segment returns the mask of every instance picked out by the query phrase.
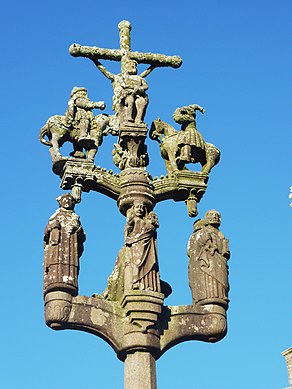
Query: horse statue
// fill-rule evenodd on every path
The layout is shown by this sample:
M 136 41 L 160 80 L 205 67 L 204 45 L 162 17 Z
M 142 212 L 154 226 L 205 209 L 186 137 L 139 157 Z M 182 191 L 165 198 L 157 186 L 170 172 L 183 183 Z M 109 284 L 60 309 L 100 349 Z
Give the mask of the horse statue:
M 181 130 L 177 131 L 169 124 L 158 118 L 151 124 L 150 132 L 149 135 L 151 139 L 159 142 L 161 154 L 165 162 L 167 171 L 171 175 L 182 170 L 189 170 L 184 166 L 189 163 L 201 163 L 202 167 L 201 172 L 208 175 L 213 167 L 219 162 L 220 156 L 220 152 L 218 148 L 212 144 L 205 142 L 202 136 L 196 128 L 195 115 L 196 117 L 195 111 L 199 109 L 202 113 L 206 112 L 203 108 L 195 104 L 185 107 L 177 108 L 173 115 L 175 121 L 181 125 Z
M 84 141 L 79 141 L 80 135 L 80 131 L 78 127 L 71 122 L 65 114 L 64 116 L 56 115 L 50 117 L 40 131 L 39 136 L 41 143 L 50 146 L 50 151 L 53 161 L 55 161 L 62 158 L 60 151 L 60 147 L 67 141 L 72 142 L 74 151 L 69 154 L 74 157 L 85 158 L 89 161 L 93 162 L 99 146 L 102 144 L 103 136 L 108 134 L 110 132 L 109 128 L 111 124 L 111 116 L 104 114 L 98 114 L 91 122 L 90 131 L 85 143 Z M 86 151 L 84 155 L 83 149 Z

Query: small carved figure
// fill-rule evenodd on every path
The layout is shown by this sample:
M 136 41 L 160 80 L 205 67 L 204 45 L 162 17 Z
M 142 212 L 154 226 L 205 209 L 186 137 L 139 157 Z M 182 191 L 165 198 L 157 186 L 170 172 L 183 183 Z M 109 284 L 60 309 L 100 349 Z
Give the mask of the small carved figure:
M 120 170 L 131 167 L 135 166 L 144 167 L 148 165 L 149 161 L 149 159 L 147 151 L 147 147 L 144 145 L 143 149 L 143 153 L 136 153 L 129 147 L 130 150 L 124 149 L 123 148 L 120 144 L 114 144 L 114 148 L 112 152 L 114 165 L 115 164 Z M 129 142 L 130 147 L 132 142 Z
M 188 271 L 189 279 L 189 283 L 192 293 L 193 303 L 202 305 L 209 304 L 216 304 L 228 308 L 228 295 L 229 288 L 228 279 L 228 267 L 227 262 L 230 257 L 228 245 L 228 241 L 219 229 L 221 222 L 221 215 L 215 210 L 211 210 L 205 213 L 205 219 L 194 222 L 194 231 L 190 238 L 188 245 L 189 267 Z
M 95 58 L 94 62 L 97 67 L 112 83 L 114 93 L 113 100 L 113 109 L 119 119 L 120 123 L 133 122 L 131 123 L 139 124 L 143 123 L 143 121 L 148 103 L 148 97 L 145 91 L 149 88 L 144 78 L 156 67 L 151 66 L 139 75 L 137 73 L 137 65 L 136 61 L 128 58 L 123 58 L 122 65 L 122 73 L 116 75 L 110 72 Z
M 74 211 L 75 200 L 71 194 L 67 193 L 57 198 L 59 204 L 59 208 L 51 217 L 45 229 L 44 240 L 44 292 L 45 294 L 51 291 L 64 291 L 69 293 L 74 296 L 78 294 L 78 285 L 79 259 L 83 252 L 83 244 L 86 238 L 78 216 Z
M 168 174 L 172 174 L 180 170 L 186 170 L 185 164 L 190 163 L 195 163 L 200 162 L 202 166 L 202 173 L 209 174 L 212 168 L 219 162 L 220 152 L 217 147 L 209 143 L 205 142 L 202 136 L 197 129 L 195 119 L 196 115 L 195 111 L 199 110 L 203 113 L 206 111 L 198 105 L 194 104 L 187 107 L 177 108 L 173 115 L 174 120 L 179 124 L 181 124 L 181 130 L 177 131 L 169 124 L 163 121 L 158 118 L 152 123 L 149 135 L 151 139 L 158 141 L 160 145 L 161 154 L 165 161 L 166 167 Z
M 87 98 L 87 89 L 74 87 L 71 94 L 67 110 L 64 116 L 57 115 L 50 117 L 41 130 L 39 136 L 41 143 L 50 146 L 50 151 L 53 161 L 63 158 L 61 157 L 60 148 L 65 142 L 69 141 L 73 143 L 74 150 L 71 155 L 78 158 L 86 158 L 91 161 L 93 161 L 98 149 L 102 142 L 104 133 L 111 120 L 110 116 L 101 114 L 96 116 L 90 111 L 95 108 L 104 109 L 105 105 L 104 102 L 92 102 Z M 84 147 L 86 155 L 82 152 Z M 45 137 L 49 138 L 46 141 Z

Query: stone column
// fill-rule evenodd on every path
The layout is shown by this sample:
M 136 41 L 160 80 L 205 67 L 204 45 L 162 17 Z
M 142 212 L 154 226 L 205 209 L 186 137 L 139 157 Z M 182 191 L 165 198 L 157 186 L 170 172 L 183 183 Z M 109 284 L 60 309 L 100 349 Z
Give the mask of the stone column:
M 292 388 L 292 348 L 289 348 L 282 352 L 282 354 L 285 358 L 286 359 L 286 363 L 288 371 L 288 375 L 289 385 L 290 383 L 289 389 Z
M 156 367 L 155 358 L 148 352 L 143 352 L 137 351 L 127 355 L 124 364 L 124 389 L 157 389 L 156 378 Z

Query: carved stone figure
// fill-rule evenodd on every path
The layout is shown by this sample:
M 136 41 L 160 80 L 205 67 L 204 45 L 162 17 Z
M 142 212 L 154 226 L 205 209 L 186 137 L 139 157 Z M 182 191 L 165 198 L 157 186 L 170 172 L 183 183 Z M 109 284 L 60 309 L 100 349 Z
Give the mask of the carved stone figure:
M 83 244 L 86 238 L 78 216 L 74 211 L 75 201 L 71 193 L 66 193 L 57 198 L 59 204 L 59 208 L 51 217 L 45 229 L 44 238 L 44 294 L 53 291 L 64 291 L 69 293 L 74 296 L 78 293 L 79 258 L 81 257 L 83 250 Z
M 144 78 L 154 69 L 150 67 L 139 75 L 137 73 L 137 65 L 136 61 L 129 59 L 125 59 L 122 64 L 122 73 L 116 75 L 110 72 L 97 60 L 94 61 L 97 67 L 112 83 L 114 93 L 113 98 L 113 108 L 118 118 L 120 123 L 124 123 L 131 122 L 137 124 L 143 123 L 143 121 L 148 103 L 148 97 L 146 93 L 148 86 Z
M 190 340 L 217 342 L 226 335 L 226 311 L 228 307 L 228 262 L 229 256 L 228 241 L 219 230 L 221 220 L 218 212 L 214 210 L 207 212 L 204 219 L 196 222 L 188 244 L 189 266 L 189 283 L 192 293 L 192 304 L 182 305 L 169 305 L 165 300 L 172 292 L 171 286 L 160 278 L 157 247 L 157 229 L 159 225 L 157 215 L 153 211 L 157 203 L 167 200 L 185 201 L 190 218 L 197 215 L 197 205 L 201 200 L 207 188 L 209 172 L 219 160 L 219 149 L 205 141 L 196 126 L 196 111 L 204 113 L 204 109 L 195 104 L 177 108 L 173 115 L 178 131 L 169 124 L 156 119 L 151 126 L 150 137 L 160 142 L 160 149 L 169 174 L 153 178 L 147 170 L 148 156 L 145 142 L 148 130 L 144 118 L 148 103 L 146 76 L 158 67 L 170 66 L 177 69 L 182 63 L 181 57 L 132 51 L 130 41 L 131 23 L 122 20 L 119 24 L 120 46 L 117 50 L 73 44 L 70 48 L 71 55 L 89 58 L 106 78 L 110 80 L 113 88 L 113 115 L 93 115 L 95 108 L 104 109 L 104 102 L 90 102 L 85 88 L 73 87 L 66 112 L 63 116 L 52 116 L 40 132 L 40 141 L 49 146 L 53 162 L 53 172 L 61 177 L 61 189 L 71 192 L 58 197 L 59 208 L 50 218 L 44 233 L 44 296 L 46 325 L 55 330 L 75 329 L 91 333 L 107 341 L 125 365 L 125 388 L 156 388 L 155 361 L 176 344 Z M 78 276 L 85 235 L 78 216 L 74 211 L 75 203 L 80 202 L 82 193 L 96 191 L 114 200 L 121 214 L 126 217 L 124 232 L 124 242 L 119 252 L 105 292 L 87 296 L 78 295 Z M 115 174 L 112 169 L 93 165 L 94 158 L 104 136 L 109 134 L 117 137 L 112 154 L 115 165 L 122 171 Z M 121 69 L 112 74 L 101 63 L 108 60 L 121 62 Z M 73 144 L 71 158 L 61 155 L 60 148 L 67 140 Z M 203 172 L 187 170 L 187 164 L 200 162 Z M 146 65 L 144 71 L 136 70 L 140 64 Z
M 138 200 L 134 200 L 133 205 L 127 212 L 127 219 L 125 229 L 125 242 L 119 253 L 114 269 L 108 281 L 108 288 L 103 295 L 110 300 L 121 300 L 123 295 L 132 290 L 145 290 L 157 292 L 161 292 L 161 283 L 159 273 L 156 240 L 157 235 L 156 230 L 159 226 L 157 215 L 152 211 L 148 213 L 143 201 Z M 168 296 L 171 292 L 170 286 L 164 282 L 163 286 Z
M 142 124 L 148 102 L 148 97 L 146 93 L 148 86 L 144 78 L 155 68 L 165 66 L 179 67 L 182 62 L 181 58 L 176 56 L 168 56 L 159 54 L 132 52 L 130 38 L 131 24 L 125 20 L 120 22 L 118 26 L 120 34 L 120 50 L 106 49 L 95 47 L 81 46 L 77 44 L 70 45 L 70 53 L 74 56 L 82 56 L 90 58 L 94 62 L 97 67 L 107 78 L 111 80 L 114 92 L 113 101 L 113 108 L 121 123 L 128 122 L 133 122 L 136 124 Z M 99 61 L 99 59 L 121 61 L 121 74 L 116 75 L 108 71 Z M 142 63 L 151 65 L 139 75 L 137 73 L 137 63 Z
M 66 113 L 67 121 L 72 123 L 73 127 L 77 129 L 78 136 L 78 143 L 83 142 L 86 144 L 85 140 L 89 140 L 91 144 L 91 130 L 94 130 L 96 126 L 95 119 L 92 110 L 96 108 L 103 110 L 105 108 L 105 104 L 103 101 L 97 102 L 91 102 L 88 97 L 87 93 L 87 89 L 82 87 L 74 87 L 71 92 L 70 99 L 68 103 L 68 108 Z
M 196 110 L 200 110 L 200 112 L 205 113 L 204 109 L 198 105 L 194 104 L 187 107 L 177 108 L 173 115 L 174 120 L 179 124 L 181 124 L 181 128 L 178 132 L 169 124 L 163 121 L 158 118 L 152 123 L 149 135 L 151 139 L 158 141 L 160 145 L 161 154 L 165 161 L 167 171 L 170 175 L 180 170 L 186 170 L 185 164 L 194 163 L 200 162 L 202 166 L 202 173 L 209 174 L 212 168 L 219 162 L 220 152 L 217 147 L 209 143 L 205 142 L 202 136 L 197 129 L 195 120 L 196 114 Z
M 149 290 L 160 292 L 160 285 L 158 269 L 158 259 L 156 243 L 156 230 L 159 226 L 157 215 L 153 211 L 146 215 L 146 208 L 143 202 L 135 199 L 132 209 L 128 210 L 125 232 L 125 244 L 128 260 L 128 270 L 130 270 L 130 277 L 132 285 L 132 289 Z
M 120 170 L 131 167 L 135 166 L 144 167 L 148 165 L 149 161 L 149 159 L 147 151 L 147 148 L 144 144 L 143 151 L 144 152 L 136 153 L 129 147 L 129 150 L 125 149 L 120 145 L 118 144 L 114 144 L 114 148 L 112 152 L 114 165 L 115 164 Z M 131 142 L 127 145 L 131 146 Z
M 71 93 L 70 99 L 68 103 L 68 108 L 64 116 L 56 115 L 49 118 L 47 122 L 40 131 L 39 138 L 42 143 L 51 147 L 50 151 L 52 156 L 53 161 L 57 160 L 61 158 L 60 148 L 65 142 L 69 141 L 73 143 L 74 150 L 71 155 L 78 158 L 86 158 L 91 161 L 93 161 L 98 149 L 102 142 L 104 133 L 110 122 L 110 117 L 107 115 L 100 115 L 94 116 L 92 110 L 96 108 L 104 109 L 105 105 L 104 102 L 91 102 L 88 98 L 86 89 L 82 88 L 74 87 Z M 82 152 L 84 147 L 86 155 Z M 45 137 L 49 138 L 46 141 Z
M 228 279 L 228 267 L 227 262 L 230 257 L 228 245 L 228 241 L 219 229 L 221 222 L 221 215 L 215 210 L 210 210 L 205 214 L 205 218 L 194 223 L 194 231 L 190 238 L 188 245 L 189 267 L 188 271 L 189 279 L 189 283 L 192 293 L 193 303 L 202 305 L 209 304 L 216 304 L 228 308 L 228 295 L 229 288 Z

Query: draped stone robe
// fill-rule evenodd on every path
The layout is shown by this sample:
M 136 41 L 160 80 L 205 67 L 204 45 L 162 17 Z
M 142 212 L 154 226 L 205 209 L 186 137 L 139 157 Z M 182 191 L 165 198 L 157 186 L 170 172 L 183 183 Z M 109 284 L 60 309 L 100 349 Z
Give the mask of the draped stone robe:
M 228 304 L 228 293 L 229 289 L 228 278 L 228 268 L 227 261 L 230 255 L 228 247 L 228 241 L 218 229 L 211 225 L 207 225 L 193 233 L 190 238 L 188 245 L 188 255 L 190 259 L 188 272 L 189 278 L 189 283 L 192 293 L 192 297 L 195 303 L 204 304 L 218 304 L 226 307 Z
M 44 293 L 56 290 L 60 290 L 65 291 L 73 295 L 77 295 L 78 289 L 79 259 L 83 251 L 83 244 L 85 240 L 85 235 L 78 216 L 73 210 L 68 210 L 60 208 L 50 218 L 45 230 L 44 239 Z

